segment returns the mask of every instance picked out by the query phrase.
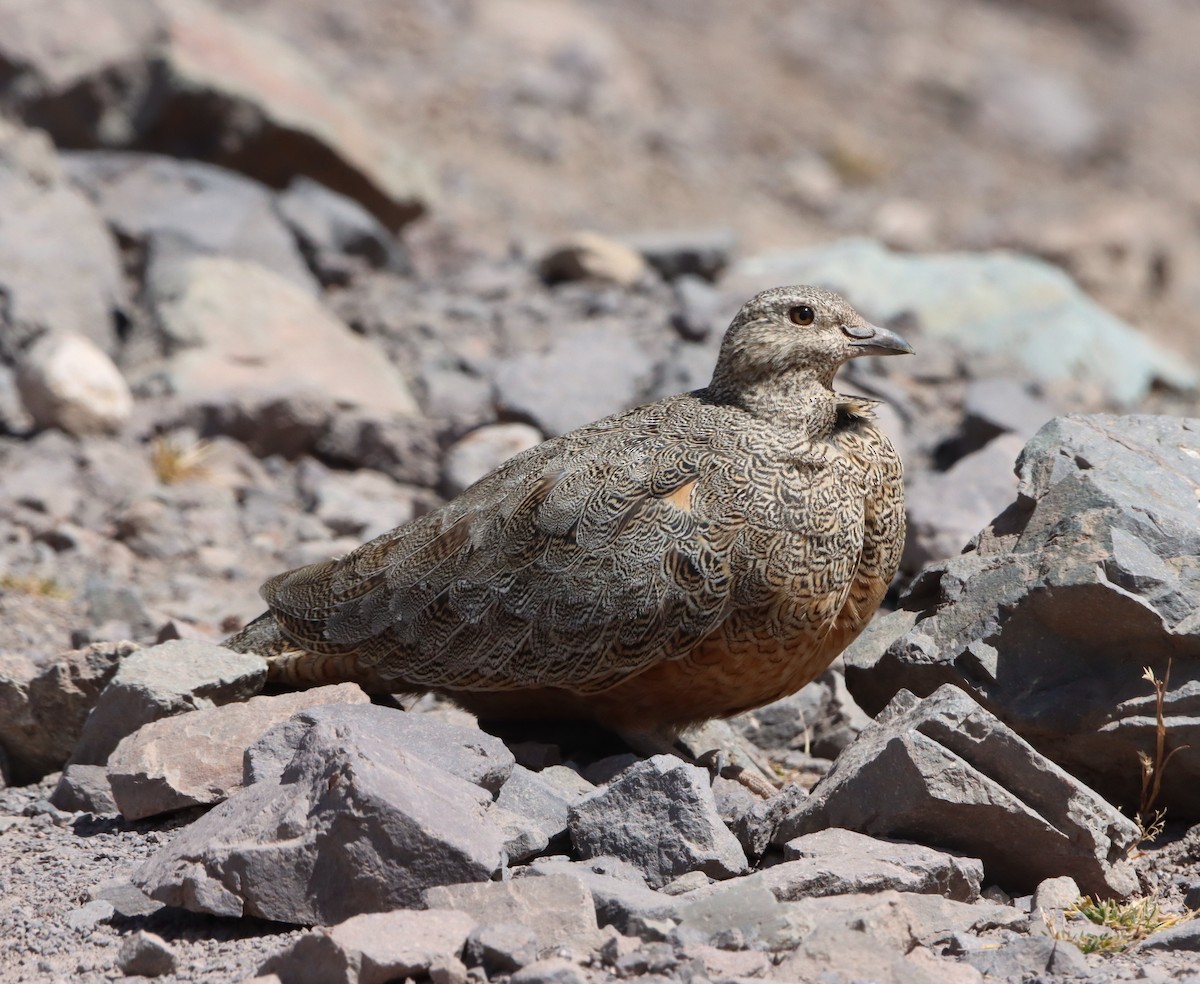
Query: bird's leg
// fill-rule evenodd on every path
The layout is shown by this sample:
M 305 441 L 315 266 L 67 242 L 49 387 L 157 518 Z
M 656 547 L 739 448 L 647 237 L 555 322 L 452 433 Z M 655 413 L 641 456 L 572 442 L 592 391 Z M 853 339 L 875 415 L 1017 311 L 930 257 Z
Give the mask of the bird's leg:
M 682 734 L 661 730 L 622 730 L 617 733 L 633 751 L 643 755 L 669 754 L 708 769 L 712 774 L 736 780 L 757 795 L 768 798 L 778 790 L 778 783 L 757 749 L 753 749 L 724 722 L 713 721 L 687 730 Z

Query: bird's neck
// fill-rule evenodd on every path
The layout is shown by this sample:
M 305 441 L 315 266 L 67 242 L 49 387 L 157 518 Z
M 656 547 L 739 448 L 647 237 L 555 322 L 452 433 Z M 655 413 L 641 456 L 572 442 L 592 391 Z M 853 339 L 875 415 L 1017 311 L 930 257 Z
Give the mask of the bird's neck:
M 832 389 L 832 372 L 829 379 L 818 378 L 809 372 L 783 375 L 774 375 L 760 381 L 745 383 L 734 393 L 714 395 L 733 403 L 755 416 L 768 421 L 780 427 L 804 431 L 814 440 L 822 439 L 832 432 L 836 424 L 838 396 Z

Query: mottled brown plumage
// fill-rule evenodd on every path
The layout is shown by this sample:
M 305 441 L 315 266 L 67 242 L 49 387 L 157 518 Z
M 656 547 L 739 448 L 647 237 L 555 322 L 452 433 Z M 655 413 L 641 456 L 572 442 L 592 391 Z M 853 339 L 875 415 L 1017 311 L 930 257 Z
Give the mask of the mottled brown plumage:
M 435 512 L 368 542 L 343 558 L 279 574 L 261 589 L 270 609 L 225 644 L 269 656 L 273 679 L 301 684 L 353 679 L 376 691 L 444 693 L 484 717 L 591 719 L 623 731 L 659 731 L 750 709 L 794 692 L 821 672 L 862 629 L 879 604 L 900 560 L 905 527 L 900 461 L 887 437 L 876 428 L 871 401 L 833 392 L 834 371 L 854 356 L 912 351 L 897 335 L 868 324 L 838 295 L 808 286 L 763 291 L 741 308 L 725 337 L 710 386 L 606 418 L 517 455 Z

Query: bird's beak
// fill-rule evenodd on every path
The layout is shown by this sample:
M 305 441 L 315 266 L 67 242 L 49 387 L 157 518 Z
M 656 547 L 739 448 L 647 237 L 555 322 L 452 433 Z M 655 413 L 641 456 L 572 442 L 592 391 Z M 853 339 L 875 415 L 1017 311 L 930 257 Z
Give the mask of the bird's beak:
M 887 329 L 864 322 L 852 325 L 843 325 L 842 330 L 850 338 L 851 358 L 870 355 L 912 354 L 914 350 L 910 344 L 898 334 Z

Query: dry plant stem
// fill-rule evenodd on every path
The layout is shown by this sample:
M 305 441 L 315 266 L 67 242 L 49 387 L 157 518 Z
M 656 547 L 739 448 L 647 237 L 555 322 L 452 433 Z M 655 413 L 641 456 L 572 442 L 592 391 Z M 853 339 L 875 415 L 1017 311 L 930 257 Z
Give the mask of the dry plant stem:
M 1150 682 L 1155 691 L 1156 723 L 1156 733 L 1155 752 L 1153 760 L 1144 753 L 1139 753 L 1142 772 L 1142 785 L 1138 817 L 1140 822 L 1142 817 L 1149 814 L 1160 793 L 1163 774 L 1168 763 L 1176 753 L 1190 746 L 1184 745 L 1167 751 L 1164 711 L 1165 696 L 1168 690 L 1171 662 L 1169 657 L 1162 681 L 1157 678 L 1150 667 L 1144 667 L 1143 678 Z M 1152 823 L 1149 829 L 1162 825 L 1158 823 Z

